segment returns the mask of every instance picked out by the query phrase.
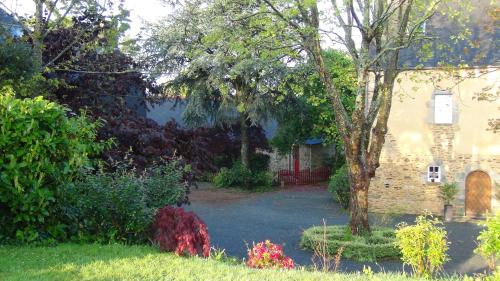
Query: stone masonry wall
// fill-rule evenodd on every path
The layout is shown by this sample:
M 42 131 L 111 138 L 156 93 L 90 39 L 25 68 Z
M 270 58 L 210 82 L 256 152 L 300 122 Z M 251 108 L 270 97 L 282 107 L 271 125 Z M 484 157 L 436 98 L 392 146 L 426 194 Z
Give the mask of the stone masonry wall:
M 464 216 L 465 190 L 465 183 L 467 175 L 471 172 L 478 170 L 486 172 L 492 180 L 492 211 L 500 210 L 500 205 L 496 197 L 500 196 L 498 184 L 500 184 L 500 155 L 484 155 L 460 154 L 456 153 L 453 147 L 455 138 L 456 125 L 430 125 L 434 140 L 434 145 L 427 154 L 399 154 L 397 143 L 393 135 L 389 132 L 386 137 L 386 143 L 380 161 L 380 166 L 376 172 L 376 176 L 372 180 L 369 193 L 369 203 L 371 211 L 389 213 L 410 213 L 417 214 L 422 213 L 426 210 L 436 214 L 442 214 L 443 206 L 438 187 L 440 183 L 427 183 L 427 170 L 429 165 L 436 165 L 442 167 L 441 183 L 456 182 L 459 187 L 459 192 L 454 203 L 455 216 Z

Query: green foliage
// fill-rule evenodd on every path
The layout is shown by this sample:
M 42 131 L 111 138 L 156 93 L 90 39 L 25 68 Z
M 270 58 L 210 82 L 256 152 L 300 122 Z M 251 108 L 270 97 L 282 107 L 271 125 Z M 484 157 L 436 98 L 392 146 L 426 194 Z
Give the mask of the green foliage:
M 284 95 L 278 97 L 278 103 L 276 106 L 276 114 L 279 125 L 276 135 L 272 139 L 271 143 L 280 153 L 285 154 L 290 152 L 294 144 L 302 143 L 307 139 L 313 137 L 323 137 L 327 143 L 336 143 L 340 146 L 341 143 L 338 137 L 338 131 L 335 124 L 333 107 L 331 103 L 330 97 L 326 92 L 317 72 L 315 72 L 313 66 L 308 64 L 303 64 L 294 71 L 289 74 L 282 82 L 281 88 Z M 343 52 L 331 50 L 327 50 L 323 53 L 326 66 L 330 71 L 332 82 L 339 89 L 344 107 L 351 113 L 354 107 L 356 79 L 353 61 Z
M 400 256 L 400 252 L 396 246 L 395 241 L 395 231 L 391 228 L 373 228 L 371 235 L 359 236 L 352 235 L 348 227 L 340 225 L 326 227 L 326 245 L 328 254 L 332 256 L 336 255 L 339 249 L 343 247 L 342 257 L 359 261 L 376 261 L 386 259 L 397 258 Z M 303 232 L 300 243 L 301 247 L 310 250 L 314 250 L 317 244 L 324 242 L 324 226 L 320 227 L 311 227 Z
M 172 15 L 149 27 L 151 36 L 144 42 L 144 59 L 151 68 L 152 73 L 170 73 L 176 76 L 166 84 L 167 91 L 174 95 L 180 95 L 186 97 L 187 105 L 184 116 L 186 122 L 193 125 L 206 122 L 208 116 L 221 123 L 231 123 L 243 115 L 246 120 L 256 123 L 266 119 L 272 112 L 273 92 L 289 68 L 285 61 L 300 57 L 287 36 L 278 36 L 276 31 L 285 27 L 285 23 L 274 21 L 274 31 L 265 29 L 272 19 L 264 13 L 256 13 L 260 5 L 253 1 L 219 1 L 201 2 L 197 0 L 188 0 L 182 5 L 174 6 L 175 11 Z
M 7 239 L 16 239 L 22 242 L 28 242 L 41 238 L 40 234 L 50 232 L 56 223 L 50 220 L 54 214 L 55 203 L 61 191 L 60 187 L 65 182 L 72 179 L 78 170 L 91 164 L 89 157 L 101 152 L 105 144 L 95 142 L 96 132 L 100 124 L 91 122 L 84 116 L 68 118 L 68 109 L 39 97 L 32 99 L 16 99 L 12 91 L 8 88 L 3 88 L 0 94 L 0 156 L 0 183 L 1 187 L 0 192 L 0 240 Z
M 479 243 L 478 247 L 475 249 L 475 253 L 479 254 L 487 260 L 489 265 L 492 270 L 500 259 L 500 211 L 494 216 L 488 216 L 486 220 L 487 221 L 481 224 L 486 227 L 480 234 L 477 239 L 478 239 Z M 500 270 L 497 270 L 499 275 L 500 274 Z
M 441 195 L 441 197 L 445 203 L 445 204 L 450 205 L 453 201 L 458 192 L 458 185 L 455 183 L 447 183 L 443 185 L 441 185 L 439 186 Z
M 7 39 L 4 43 L 0 41 L 0 64 L 2 67 L 0 70 L 0 80 L 2 84 L 1 86 L 5 86 L 8 83 L 13 85 L 18 84 L 23 80 L 26 80 L 33 76 L 37 69 L 37 67 L 32 59 L 33 53 L 31 47 L 28 43 L 16 42 L 11 39 Z
M 261 172 L 264 171 L 268 171 L 269 168 L 270 156 L 265 154 L 259 153 L 253 153 L 250 158 L 250 169 L 253 171 L 257 171 Z
M 241 162 L 236 162 L 231 169 L 226 168 L 222 168 L 219 172 L 214 178 L 214 184 L 218 187 L 241 187 L 245 189 L 249 189 L 254 190 L 260 188 L 270 188 L 273 183 L 273 176 L 270 172 L 264 171 L 252 171 L 244 166 Z
M 411 277 L 403 273 L 374 273 L 369 277 L 358 272 L 350 273 L 331 273 L 315 272 L 303 269 L 282 271 L 278 270 L 257 270 L 249 268 L 240 263 L 233 265 L 212 259 L 178 257 L 173 253 L 160 253 L 156 247 L 144 246 L 129 246 L 117 244 L 109 245 L 101 245 L 97 244 L 83 245 L 62 244 L 55 247 L 0 247 L 0 279 L 7 281 L 16 281 L 91 280 L 142 280 L 146 281 L 167 280 L 187 281 L 196 280 L 219 281 L 240 280 L 255 281 L 268 280 L 279 281 L 300 280 L 317 281 L 323 280 L 338 281 L 362 281 L 373 280 L 396 281 L 423 281 L 424 279 Z M 459 281 L 464 278 L 460 276 L 451 276 L 438 280 Z
M 59 206 L 62 217 L 62 221 L 67 227 L 66 231 L 69 239 L 80 242 L 91 242 L 95 241 L 103 243 L 115 242 L 130 243 L 145 243 L 151 238 L 150 228 L 157 209 L 165 206 L 183 202 L 186 196 L 186 187 L 182 181 L 183 173 L 175 161 L 146 170 L 143 175 L 136 175 L 133 170 L 129 170 L 126 166 L 120 167 L 114 172 L 108 173 L 102 171 L 85 173 L 81 178 L 65 186 Z
M 349 207 L 350 187 L 348 174 L 347 167 L 344 165 L 337 170 L 336 170 L 335 174 L 330 177 L 330 180 L 328 185 L 328 189 L 332 194 L 336 200 L 341 206 L 344 209 L 348 209 Z
M 400 224 L 396 232 L 397 244 L 402 254 L 402 259 L 405 264 L 409 264 L 412 268 L 415 274 L 420 277 L 431 278 L 434 272 L 441 268 L 444 263 L 449 260 L 447 253 L 448 247 L 448 243 L 446 237 L 447 234 L 445 229 L 439 226 L 441 223 L 438 219 L 431 216 L 422 215 L 417 217 L 415 225 L 408 225 L 404 223 Z
M 50 91 L 57 85 L 57 81 L 50 81 L 43 77 L 38 71 L 38 67 L 33 59 L 33 51 L 31 45 L 27 43 L 15 41 L 11 39 L 6 39 L 4 43 L 0 41 L 0 89 L 8 86 L 13 89 L 17 97 L 23 97 L 48 96 Z

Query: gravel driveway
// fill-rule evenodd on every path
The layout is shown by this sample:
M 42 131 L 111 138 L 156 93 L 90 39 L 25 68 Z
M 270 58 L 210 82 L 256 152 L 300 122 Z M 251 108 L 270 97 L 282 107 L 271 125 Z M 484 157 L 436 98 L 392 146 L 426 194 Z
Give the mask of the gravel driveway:
M 269 239 L 273 242 L 283 244 L 285 253 L 293 258 L 296 263 L 303 265 L 311 264 L 311 253 L 300 249 L 298 245 L 302 230 L 314 225 L 321 225 L 324 218 L 328 224 L 347 224 L 349 215 L 339 207 L 325 188 L 319 186 L 287 188 L 282 190 L 264 193 L 249 193 L 227 190 L 219 190 L 202 183 L 199 189 L 190 194 L 191 204 L 186 209 L 194 211 L 205 221 L 208 227 L 213 246 L 225 249 L 228 255 L 244 258 L 247 254 L 247 245 Z M 479 233 L 480 227 L 473 222 L 452 222 L 445 225 L 451 243 L 449 253 L 452 260 L 445 265 L 446 272 L 468 273 L 483 272 L 486 268 L 486 264 L 483 259 L 473 253 L 476 243 L 475 239 Z M 409 269 L 403 267 L 402 263 L 395 261 L 387 261 L 379 263 L 364 263 L 341 260 L 340 271 L 358 271 L 363 269 L 363 265 L 370 265 L 374 271 L 400 271 Z M 413 222 L 415 217 L 407 215 L 389 218 L 388 224 L 396 224 L 402 221 Z M 372 215 L 372 221 L 377 221 L 376 217 Z

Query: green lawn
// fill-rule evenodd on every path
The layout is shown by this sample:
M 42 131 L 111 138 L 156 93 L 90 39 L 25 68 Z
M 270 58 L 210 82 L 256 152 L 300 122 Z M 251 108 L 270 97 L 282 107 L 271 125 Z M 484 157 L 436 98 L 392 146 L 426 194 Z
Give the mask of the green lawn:
M 145 246 L 101 245 L 78 245 L 65 244 L 55 247 L 24 247 L 0 246 L 0 280 L 94 280 L 279 280 L 347 280 L 351 281 L 372 280 L 415 280 L 401 275 L 377 274 L 370 276 L 362 273 L 354 274 L 326 274 L 301 270 L 280 271 L 276 270 L 256 270 L 247 268 L 242 265 L 232 265 L 211 260 L 196 258 L 182 258 L 169 253 L 160 253 L 157 249 Z M 456 278 L 447 280 L 460 280 Z

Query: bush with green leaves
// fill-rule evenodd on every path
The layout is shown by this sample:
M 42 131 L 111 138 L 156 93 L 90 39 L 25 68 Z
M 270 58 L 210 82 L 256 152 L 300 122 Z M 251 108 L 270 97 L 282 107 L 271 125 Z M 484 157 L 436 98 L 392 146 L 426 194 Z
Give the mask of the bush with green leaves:
M 402 261 L 412 267 L 414 273 L 419 277 L 430 278 L 437 270 L 441 269 L 444 263 L 450 259 L 446 253 L 448 249 L 447 234 L 445 229 L 439 225 L 443 224 L 436 218 L 426 215 L 417 216 L 415 225 L 408 225 L 404 223 L 399 224 L 396 232 L 397 244 L 402 254 Z
M 265 171 L 252 171 L 244 166 L 241 162 L 236 162 L 230 169 L 222 168 L 217 175 L 213 179 L 215 185 L 222 188 L 227 187 L 239 187 L 247 189 L 269 188 L 272 186 L 274 178 L 271 172 Z
M 90 122 L 84 115 L 77 117 L 68 117 L 69 113 L 65 107 L 39 97 L 32 99 L 16 99 L 12 90 L 4 87 L 0 92 L 0 226 L 0 240 L 16 240 L 20 242 L 29 242 L 59 233 L 57 221 L 53 221 L 56 202 L 61 191 L 61 186 L 72 178 L 78 170 L 91 164 L 90 156 L 98 154 L 104 148 L 106 144 L 96 142 L 96 132 L 101 124 Z
M 458 192 L 458 185 L 455 183 L 447 183 L 443 185 L 441 185 L 439 186 L 440 190 L 440 195 L 441 199 L 445 202 L 446 205 L 448 205 L 452 204 L 454 199 Z
M 481 224 L 486 227 L 480 234 L 477 239 L 479 242 L 478 246 L 475 250 L 475 253 L 479 254 L 488 261 L 489 268 L 493 270 L 500 259 L 500 211 L 494 216 L 488 216 L 485 222 Z M 500 274 L 500 270 L 498 273 Z
M 67 227 L 66 231 L 70 239 L 79 242 L 96 242 L 106 243 L 111 242 L 134 243 L 141 243 L 146 242 L 152 237 L 151 228 L 156 210 L 167 205 L 181 204 L 186 202 L 187 186 L 183 179 L 183 168 L 178 166 L 178 162 L 173 161 L 146 170 L 143 174 L 138 175 L 125 166 L 119 166 L 115 172 L 91 171 L 86 173 L 79 179 L 66 185 L 60 207 L 63 222 Z
M 330 177 L 330 180 L 328 185 L 328 189 L 332 194 L 337 202 L 340 204 L 343 209 L 348 209 L 349 207 L 350 187 L 347 168 L 344 164 L 343 166 L 336 171 L 335 174 Z
M 343 248 L 342 257 L 358 261 L 376 261 L 388 259 L 392 259 L 400 257 L 400 252 L 395 243 L 395 231 L 391 228 L 373 228 L 371 234 L 356 236 L 352 235 L 348 227 L 344 225 L 336 225 L 334 226 L 324 226 L 312 227 L 304 231 L 301 238 L 300 244 L 302 248 L 314 251 L 319 244 L 326 245 L 328 254 L 332 256 L 336 255 L 340 248 Z
M 269 168 L 270 156 L 266 154 L 260 153 L 253 153 L 250 158 L 250 168 L 252 171 L 259 172 L 263 172 L 268 171 Z

